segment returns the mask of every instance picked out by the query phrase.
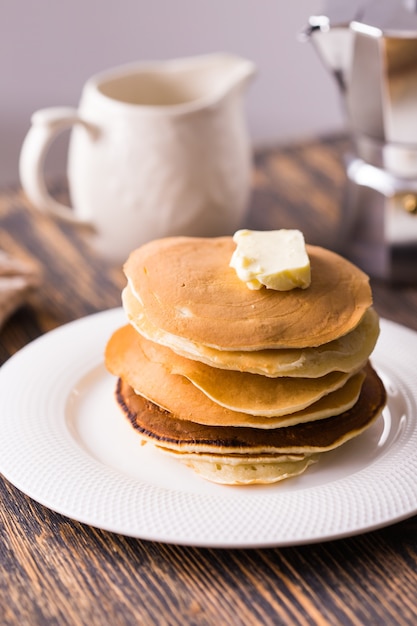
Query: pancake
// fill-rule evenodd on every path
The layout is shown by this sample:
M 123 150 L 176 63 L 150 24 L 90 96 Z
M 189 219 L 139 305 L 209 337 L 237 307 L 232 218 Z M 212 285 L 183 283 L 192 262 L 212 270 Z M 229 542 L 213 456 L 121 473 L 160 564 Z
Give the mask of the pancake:
M 133 427 L 142 437 L 158 446 L 179 452 L 229 455 L 234 454 L 242 455 L 287 454 L 313 454 L 325 452 L 336 448 L 361 433 L 370 426 L 379 415 L 386 401 L 386 393 L 382 382 L 373 368 L 368 364 L 366 377 L 358 400 L 351 409 L 337 416 L 328 418 L 324 420 L 269 430 L 243 427 L 222 426 L 206 426 L 168 416 L 166 411 L 139 395 L 124 380 L 118 379 L 115 397 Z
M 379 333 L 379 317 L 373 308 L 366 311 L 359 325 L 348 334 L 316 348 L 294 349 L 274 349 L 254 351 L 243 351 L 219 350 L 178 337 L 152 325 L 146 316 L 144 307 L 134 295 L 128 285 L 122 292 L 122 302 L 128 319 L 137 332 L 149 340 L 169 348 L 181 356 L 198 361 L 214 367 L 263 375 L 273 377 L 284 376 L 321 377 L 333 371 L 350 372 L 357 370 L 367 359 L 374 349 Z
M 257 375 L 216 369 L 197 362 L 187 361 L 169 351 L 174 358 L 171 363 L 166 357 L 161 364 L 159 360 L 161 347 L 141 337 L 129 324 L 115 331 L 108 343 L 105 356 L 107 369 L 115 375 L 122 378 L 136 391 L 159 406 L 175 414 L 180 418 L 208 425 L 257 425 L 261 416 L 269 420 L 279 417 L 286 418 L 267 424 L 264 420 L 263 427 L 275 427 L 328 416 L 330 408 L 333 414 L 339 413 L 354 402 L 360 389 L 362 377 L 357 377 L 348 387 L 349 374 L 333 372 L 319 379 L 285 378 L 273 379 Z M 175 366 L 177 359 L 186 362 L 180 375 Z M 344 388 L 340 396 L 332 396 L 331 392 Z M 193 384 L 191 378 L 199 380 L 200 385 Z M 184 375 L 187 363 L 191 371 Z M 321 398 L 323 403 L 316 407 Z
M 188 466 L 205 479 L 220 484 L 235 485 L 272 484 L 302 474 L 310 465 L 318 461 L 320 455 L 316 454 L 308 455 L 262 455 L 215 455 L 184 453 L 179 453 L 165 448 L 157 447 L 162 451 Z
M 223 350 L 258 350 L 276 348 L 297 348 L 316 347 L 345 335 L 357 326 L 373 302 L 368 276 L 358 268 L 335 253 L 316 246 L 307 246 L 311 267 L 311 284 L 309 288 L 281 292 L 264 288 L 255 292 L 244 288 L 235 271 L 228 266 L 235 247 L 231 237 L 209 238 L 174 237 L 150 242 L 133 252 L 123 268 L 133 291 L 145 308 L 147 317 L 152 325 L 174 335 L 201 344 Z

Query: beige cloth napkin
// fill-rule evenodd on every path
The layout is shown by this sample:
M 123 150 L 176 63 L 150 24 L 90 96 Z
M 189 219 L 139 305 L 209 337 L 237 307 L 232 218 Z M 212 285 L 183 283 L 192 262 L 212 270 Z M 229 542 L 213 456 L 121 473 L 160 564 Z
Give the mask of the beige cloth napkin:
M 25 303 L 29 295 L 40 283 L 40 273 L 37 268 L 12 256 L 1 250 L 0 251 L 0 329 L 12 313 Z

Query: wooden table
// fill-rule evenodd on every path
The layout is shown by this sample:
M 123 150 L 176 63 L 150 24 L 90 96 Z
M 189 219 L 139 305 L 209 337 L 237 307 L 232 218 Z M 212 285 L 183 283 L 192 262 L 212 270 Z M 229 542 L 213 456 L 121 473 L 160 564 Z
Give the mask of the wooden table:
M 21 626 L 83 624 L 88 626 L 154 624 L 248 625 L 255 624 L 357 624 L 409 625 L 417 621 L 417 517 L 365 535 L 319 544 L 278 549 L 220 550 L 167 545 L 120 536 L 75 522 L 51 511 L 28 498 L 6 480 L 0 480 L 0 624 Z M 19 189 L 4 189 L 0 196 L 0 248 L 37 264 L 43 273 L 42 286 L 28 303 L 11 317 L 0 333 L 0 357 L 2 362 L 37 336 L 74 319 L 118 305 L 124 280 L 120 268 L 111 268 L 91 251 L 85 241 L 71 226 L 59 224 L 33 212 Z M 256 155 L 253 195 L 247 225 L 256 228 L 302 227 L 311 239 L 324 240 L 338 220 L 344 177 L 342 155 L 347 142 L 337 137 L 323 141 L 261 151 Z M 381 315 L 417 330 L 417 286 L 393 287 L 373 281 L 375 307 Z

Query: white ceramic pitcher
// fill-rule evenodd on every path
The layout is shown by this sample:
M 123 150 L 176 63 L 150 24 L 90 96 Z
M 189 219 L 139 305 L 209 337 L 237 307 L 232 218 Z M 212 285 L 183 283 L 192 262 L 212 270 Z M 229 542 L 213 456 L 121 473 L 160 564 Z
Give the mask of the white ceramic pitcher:
M 198 57 L 150 63 L 132 64 L 104 72 L 92 77 L 84 87 L 78 109 L 66 108 L 47 108 L 34 113 L 31 127 L 23 144 L 20 157 L 20 175 L 22 186 L 35 207 L 71 222 L 89 224 L 94 228 L 94 244 L 103 255 L 115 263 L 123 262 L 132 249 L 151 239 L 171 235 L 215 236 L 234 232 L 241 224 L 250 192 L 251 152 L 245 120 L 242 94 L 255 69 L 250 61 L 226 54 L 211 54 Z M 59 203 L 48 193 L 44 178 L 43 165 L 48 148 L 57 133 L 71 126 L 71 133 L 67 170 L 72 209 Z

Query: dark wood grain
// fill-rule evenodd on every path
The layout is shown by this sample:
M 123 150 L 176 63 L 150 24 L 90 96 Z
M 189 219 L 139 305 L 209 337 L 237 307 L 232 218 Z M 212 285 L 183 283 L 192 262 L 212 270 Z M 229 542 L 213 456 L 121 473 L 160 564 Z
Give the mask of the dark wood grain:
M 69 520 L 31 500 L 7 481 L 0 479 L 0 624 L 5 626 L 84 625 L 95 626 L 166 625 L 330 625 L 390 625 L 409 626 L 417 621 L 417 517 L 356 537 L 314 545 L 277 549 L 251 550 L 214 550 L 158 544 L 113 534 Z M 120 268 L 112 268 L 91 251 L 84 237 L 75 229 L 34 213 L 20 190 L 12 188 L 0 193 L 0 247 L 38 266 L 44 275 L 41 289 L 4 326 L 0 334 L 1 363 L 34 338 L 62 324 L 82 316 L 119 305 L 124 279 Z M 344 179 L 343 154 L 349 143 L 343 138 L 331 138 L 323 141 L 260 151 L 256 156 L 251 208 L 244 226 L 260 228 L 301 227 L 315 244 L 330 241 L 337 246 Z M 417 330 L 417 286 L 395 287 L 373 281 L 375 305 L 380 314 Z M 56 185 L 55 193 L 63 193 L 62 185 Z

